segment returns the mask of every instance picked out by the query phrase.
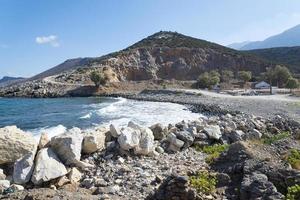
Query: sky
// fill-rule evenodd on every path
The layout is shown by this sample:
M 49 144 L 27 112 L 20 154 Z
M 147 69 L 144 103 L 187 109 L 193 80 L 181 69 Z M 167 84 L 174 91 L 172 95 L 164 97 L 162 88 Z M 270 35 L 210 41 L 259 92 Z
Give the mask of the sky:
M 262 40 L 268 37 L 279 33 L 300 23 L 300 0 L 294 0 L 172 0 L 37 0 L 0 0 L 0 76 L 18 76 L 29 77 L 55 66 L 70 58 L 99 56 L 125 48 L 149 35 L 162 30 L 172 31 L 226 45 L 236 42 Z

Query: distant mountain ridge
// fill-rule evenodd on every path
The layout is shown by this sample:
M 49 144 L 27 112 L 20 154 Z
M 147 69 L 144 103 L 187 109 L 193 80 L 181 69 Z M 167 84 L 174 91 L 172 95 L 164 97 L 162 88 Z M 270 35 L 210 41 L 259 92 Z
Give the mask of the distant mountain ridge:
M 279 47 L 287 47 L 300 46 L 300 25 L 298 25 L 296 26 L 291 28 L 277 35 L 275 35 L 266 39 L 262 41 L 259 41 L 251 42 L 240 47 L 234 49 L 241 50 L 246 50 L 261 49 Z
M 20 77 L 15 77 L 5 76 L 1 79 L 0 80 L 0 87 L 4 87 L 11 84 L 18 82 L 25 79 L 26 78 Z

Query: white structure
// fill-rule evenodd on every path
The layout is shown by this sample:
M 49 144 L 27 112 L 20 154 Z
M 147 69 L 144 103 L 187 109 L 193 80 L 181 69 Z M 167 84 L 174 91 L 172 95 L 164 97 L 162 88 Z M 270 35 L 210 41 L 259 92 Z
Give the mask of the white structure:
M 256 84 L 255 85 L 255 89 L 266 89 L 270 88 L 270 84 L 269 84 L 264 81 L 262 81 Z

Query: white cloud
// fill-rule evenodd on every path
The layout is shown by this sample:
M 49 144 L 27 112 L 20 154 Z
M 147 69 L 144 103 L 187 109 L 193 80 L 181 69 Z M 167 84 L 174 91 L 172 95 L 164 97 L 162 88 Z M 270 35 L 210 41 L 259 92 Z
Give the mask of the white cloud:
M 59 47 L 60 45 L 58 41 L 58 37 L 55 35 L 51 35 L 47 36 L 40 36 L 36 37 L 36 43 L 41 44 L 49 44 L 53 47 Z

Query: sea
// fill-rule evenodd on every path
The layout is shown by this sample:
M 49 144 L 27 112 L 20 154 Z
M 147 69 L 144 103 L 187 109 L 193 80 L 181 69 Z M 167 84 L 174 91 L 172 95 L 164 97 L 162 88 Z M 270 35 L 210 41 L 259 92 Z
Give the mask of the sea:
M 122 127 L 126 126 L 130 120 L 142 126 L 150 126 L 156 123 L 160 123 L 164 125 L 173 124 L 182 121 L 194 120 L 203 116 L 197 113 L 193 113 L 183 105 L 163 102 L 157 102 L 139 101 L 122 98 L 96 97 L 85 98 L 52 98 L 46 99 L 10 98 L 0 98 L 0 128 L 5 126 L 14 125 L 23 130 L 31 133 L 37 138 L 42 132 L 46 132 L 51 137 L 61 134 L 74 127 L 85 129 L 91 129 L 98 126 L 107 126 L 112 123 L 117 126 Z

